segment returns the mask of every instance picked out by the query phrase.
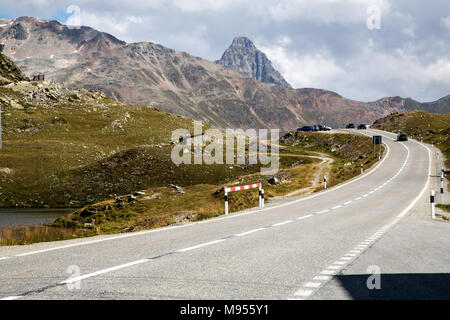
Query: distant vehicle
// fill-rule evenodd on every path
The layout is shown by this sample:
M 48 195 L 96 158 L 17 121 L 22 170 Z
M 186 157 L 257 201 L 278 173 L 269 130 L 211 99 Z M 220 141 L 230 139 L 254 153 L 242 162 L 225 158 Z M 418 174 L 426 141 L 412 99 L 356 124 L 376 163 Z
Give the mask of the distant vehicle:
M 408 141 L 408 138 L 406 134 L 404 133 L 399 133 L 397 136 L 397 141 Z
M 304 126 L 298 129 L 296 130 L 303 131 L 318 131 L 318 129 L 314 126 Z
M 319 127 L 319 131 L 330 131 L 332 128 L 328 126 L 322 125 L 317 126 Z
M 350 128 L 355 128 L 355 125 L 352 123 L 349 124 L 345 127 L 349 129 Z
M 358 127 L 359 130 L 363 129 L 367 129 L 367 126 L 364 124 L 359 124 Z

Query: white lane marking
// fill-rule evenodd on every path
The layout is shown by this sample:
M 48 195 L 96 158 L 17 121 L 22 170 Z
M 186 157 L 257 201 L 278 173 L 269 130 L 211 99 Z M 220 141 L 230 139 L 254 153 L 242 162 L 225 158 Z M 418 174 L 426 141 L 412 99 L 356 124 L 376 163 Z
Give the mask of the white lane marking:
M 325 213 L 330 211 L 331 210 L 327 209 L 322 211 L 316 212 L 316 214 L 320 214 Z
M 274 224 L 272 224 L 272 227 L 274 227 L 282 225 L 293 222 L 293 220 L 288 220 L 286 221 Z
M 353 257 L 349 257 L 343 256 L 345 257 L 341 257 L 340 260 L 351 260 L 352 258 Z
M 337 272 L 333 270 L 324 270 L 319 273 L 321 274 L 329 275 L 333 275 Z
M 139 260 L 124 264 L 105 269 L 101 270 L 91 273 L 72 278 L 59 282 L 62 284 L 67 284 L 80 281 L 84 279 L 111 272 L 117 270 L 121 269 L 135 265 L 145 263 L 151 261 L 150 259 L 142 259 L 140 260 Z
M 318 275 L 320 276 L 315 276 L 313 279 L 313 280 L 318 281 L 327 281 L 331 279 L 331 277 L 329 276 L 322 276 Z
M 353 200 L 355 201 L 357 201 L 363 198 L 360 197 L 358 197 Z
M 352 253 L 356 253 L 357 254 L 361 252 L 361 250 L 352 250 L 348 252 Z
M 369 194 L 364 194 L 363 197 L 367 197 L 368 195 Z
M 309 288 L 316 288 L 320 287 L 321 283 L 317 282 L 308 282 L 304 284 L 304 287 Z
M 371 194 L 375 192 L 373 190 L 368 193 Z
M 256 232 L 261 231 L 266 229 L 264 228 L 259 228 L 255 229 L 241 233 L 236 235 L 238 237 L 243 236 Z
M 327 269 L 333 270 L 337 270 L 343 267 L 340 265 L 330 265 Z
M 312 214 L 310 214 L 308 215 L 295 218 L 298 220 L 301 220 L 307 218 L 312 217 Z
M 345 257 L 354 257 L 358 254 L 352 253 L 348 253 L 343 256 Z
M 20 298 L 23 296 L 8 296 L 10 297 L 1 298 L 0 300 L 6 301 L 15 300 Z
M 0 260 L 5 260 L 11 258 L 9 257 L 0 257 Z
M 353 202 L 352 200 L 345 202 L 344 205 L 347 205 Z
M 344 261 L 336 261 L 332 264 L 339 265 L 344 265 L 348 262 Z
M 423 188 L 417 197 L 396 217 L 401 218 L 409 212 L 409 210 L 411 210 L 417 202 L 423 195 L 428 188 L 430 180 L 431 172 L 431 152 L 429 148 L 427 146 L 420 144 L 428 150 L 429 163 L 428 174 L 428 178 Z M 405 146 L 408 150 L 409 153 L 409 149 Z
M 190 247 L 184 248 L 176 251 L 179 252 L 184 252 L 192 250 L 206 246 L 207 246 L 218 243 L 225 241 L 225 239 L 220 239 L 216 240 L 204 243 Z
M 330 209 L 334 210 L 342 207 L 342 205 L 338 205 L 332 208 Z
M 294 295 L 298 296 L 302 296 L 306 297 L 311 295 L 313 291 L 311 290 L 303 289 L 301 289 L 297 291 Z

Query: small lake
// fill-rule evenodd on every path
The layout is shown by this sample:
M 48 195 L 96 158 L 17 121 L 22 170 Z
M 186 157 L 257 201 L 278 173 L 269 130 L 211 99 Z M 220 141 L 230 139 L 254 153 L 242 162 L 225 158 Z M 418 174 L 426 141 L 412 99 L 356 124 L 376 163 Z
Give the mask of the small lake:
M 0 228 L 13 225 L 37 225 L 48 222 L 52 222 L 59 217 L 76 210 L 76 208 L 43 208 L 21 209 L 12 208 L 10 209 L 0 209 Z

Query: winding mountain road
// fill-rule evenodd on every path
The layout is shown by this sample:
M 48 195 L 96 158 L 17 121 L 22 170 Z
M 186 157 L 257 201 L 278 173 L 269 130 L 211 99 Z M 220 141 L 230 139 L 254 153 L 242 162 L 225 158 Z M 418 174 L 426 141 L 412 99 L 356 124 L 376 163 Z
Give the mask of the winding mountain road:
M 373 246 L 385 237 L 395 225 L 402 224 L 412 209 L 427 202 L 431 165 L 431 154 L 428 147 L 415 141 L 395 142 L 393 134 L 367 129 L 366 134 L 381 134 L 388 150 L 382 161 L 363 175 L 321 192 L 275 201 L 262 209 L 253 209 L 199 222 L 133 233 L 11 247 L 0 247 L 0 298 L 9 299 L 309 299 L 320 295 L 342 271 L 371 252 Z M 334 291 L 325 297 L 349 298 Z M 378 264 L 382 266 L 384 257 L 380 254 Z

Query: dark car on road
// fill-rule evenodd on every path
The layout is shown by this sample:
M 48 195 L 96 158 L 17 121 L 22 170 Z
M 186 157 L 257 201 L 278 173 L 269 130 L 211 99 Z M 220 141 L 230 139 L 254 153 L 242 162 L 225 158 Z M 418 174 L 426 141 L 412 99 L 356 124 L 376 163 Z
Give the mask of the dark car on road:
M 352 123 L 349 124 L 345 127 L 348 129 L 352 128 L 355 128 L 355 125 Z
M 399 133 L 397 136 L 397 141 L 408 141 L 408 138 L 406 134 L 404 133 Z
M 304 126 L 296 130 L 303 131 L 319 131 L 317 130 L 319 129 L 314 126 Z
M 358 127 L 359 130 L 363 129 L 367 129 L 367 126 L 364 124 L 359 124 Z

